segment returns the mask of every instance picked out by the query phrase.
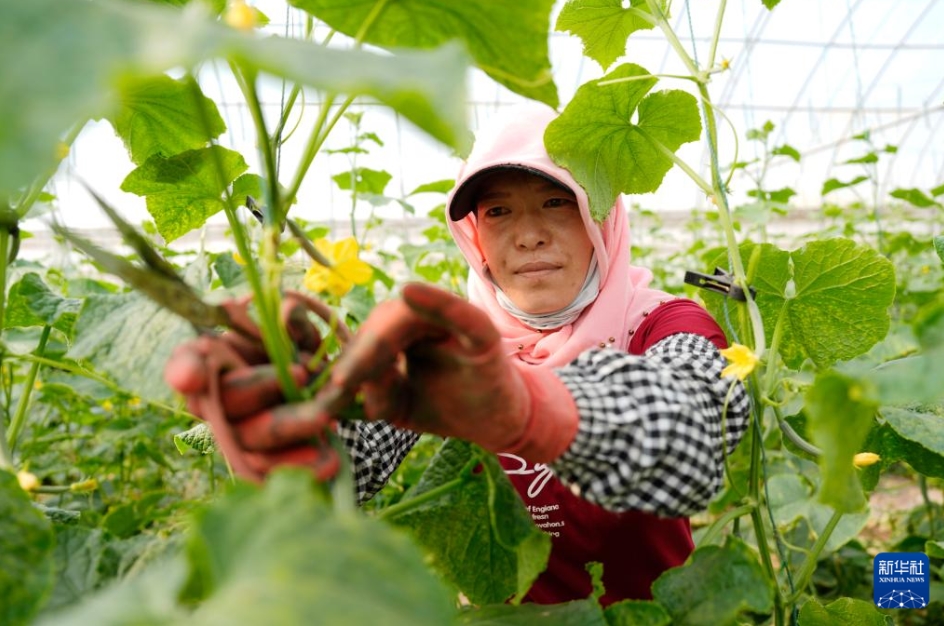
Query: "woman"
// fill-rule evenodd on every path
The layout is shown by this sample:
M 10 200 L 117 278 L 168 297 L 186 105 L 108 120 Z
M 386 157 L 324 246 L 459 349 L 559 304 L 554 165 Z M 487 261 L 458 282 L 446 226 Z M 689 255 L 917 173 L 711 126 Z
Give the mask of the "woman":
M 545 604 L 587 597 L 592 585 L 584 564 L 595 560 L 604 563 L 605 604 L 628 598 L 649 598 L 651 582 L 664 571 L 685 561 L 693 547 L 687 516 L 704 508 L 723 482 L 723 454 L 736 446 L 748 423 L 749 399 L 740 383 L 722 379 L 724 335 L 705 310 L 694 302 L 648 288 L 651 272 L 631 265 L 628 220 L 620 200 L 601 225 L 591 219 L 586 193 L 566 170 L 554 164 L 544 149 L 543 134 L 556 112 L 539 104 L 516 108 L 480 134 L 448 200 L 451 232 L 470 266 L 469 302 L 430 286 L 408 285 L 400 298 L 383 303 L 372 312 L 333 371 L 326 394 L 348 399 L 361 392 L 368 421 L 339 423 L 337 429 L 350 451 L 361 501 L 376 494 L 422 432 L 464 438 L 497 453 L 538 526 L 551 535 L 553 544 L 549 565 L 525 599 Z M 224 405 L 246 460 L 259 475 L 282 463 L 305 464 L 324 477 L 337 465 L 329 452 L 307 444 L 333 418 L 321 402 L 278 405 L 273 378 L 249 366 L 236 368 L 223 378 Z M 192 408 L 199 414 L 202 386 L 194 383 L 205 371 L 207 338 L 179 348 L 167 368 L 168 383 L 189 393 Z

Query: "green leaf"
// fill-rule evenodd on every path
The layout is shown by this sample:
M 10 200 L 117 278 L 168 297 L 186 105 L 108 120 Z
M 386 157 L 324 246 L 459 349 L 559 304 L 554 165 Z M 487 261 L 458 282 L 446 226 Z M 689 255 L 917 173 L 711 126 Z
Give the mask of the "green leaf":
M 779 155 L 786 156 L 799 163 L 801 156 L 798 150 L 787 144 L 784 144 L 771 150 L 771 154 L 776 156 Z
M 190 587 L 201 589 L 209 596 L 192 615 L 193 624 L 299 624 L 311 622 L 313 615 L 322 624 L 375 624 L 413 626 L 425 624 L 436 626 L 452 623 L 455 612 L 449 591 L 430 573 L 418 548 L 402 533 L 359 513 L 337 514 L 317 495 L 312 479 L 306 471 L 292 470 L 273 473 L 262 491 L 242 483 L 232 490 L 221 502 L 199 516 L 190 538 L 188 550 L 192 569 Z
M 186 564 L 180 557 L 159 562 L 118 584 L 112 584 L 97 592 L 85 595 L 78 604 L 67 606 L 37 622 L 36 626 L 87 626 L 92 623 L 98 626 L 178 626 L 186 624 L 189 611 L 177 605 L 177 591 L 185 580 Z
M 943 195 L 944 195 L 944 184 L 931 188 L 930 192 L 933 197 L 937 197 Z
M 39 326 L 52 326 L 68 334 L 82 305 L 82 299 L 66 298 L 52 292 L 37 273 L 29 272 L 10 287 L 4 321 L 4 328 Z
M 230 288 L 246 280 L 244 269 L 239 263 L 237 263 L 232 252 L 227 251 L 216 256 L 212 263 L 213 269 L 219 278 L 221 283 L 224 288 Z
M 900 436 L 905 439 L 918 444 L 924 448 L 944 458 L 944 431 L 941 427 L 942 423 L 942 414 L 930 410 L 908 409 L 893 407 L 884 407 L 881 413 L 887 424 Z
M 771 476 L 766 485 L 773 517 L 783 531 L 800 518 L 807 520 L 811 529 L 817 537 L 821 535 L 833 514 L 833 509 L 816 501 L 810 485 L 798 474 L 787 473 Z M 824 548 L 827 554 L 833 552 L 852 539 L 856 538 L 869 520 L 869 511 L 845 515 L 841 518 L 830 535 Z
M 408 194 L 408 197 L 422 193 L 438 193 L 447 194 L 455 185 L 455 179 L 446 179 L 444 180 L 436 181 L 420 185 Z
M 513 596 L 523 596 L 546 565 L 550 549 L 550 537 L 535 527 L 529 514 L 495 457 L 459 440 L 447 440 L 428 467 L 419 483 L 403 498 L 400 507 L 438 487 L 460 479 L 463 483 L 439 496 L 393 518 L 393 523 L 407 527 L 416 535 L 417 541 L 433 555 L 434 566 L 463 592 L 474 605 L 502 602 Z M 481 471 L 474 473 L 462 472 L 470 463 L 481 463 Z
M 673 626 L 734 626 L 745 612 L 767 614 L 773 610 L 774 585 L 767 576 L 757 557 L 745 543 L 739 539 L 729 535 L 724 546 L 709 545 L 696 549 L 686 564 L 666 571 L 652 585 L 653 598 L 670 612 Z
M 762 0 L 763 5 L 769 10 L 773 10 L 775 6 L 779 4 L 780 0 Z
M 579 600 L 559 604 L 547 605 L 534 604 L 510 605 L 491 605 L 463 611 L 459 616 L 458 625 L 463 626 L 533 626 L 537 624 L 546 624 L 556 626 L 613 626 L 614 622 L 609 622 L 604 616 L 600 607 L 596 602 L 588 600 Z
M 494 2 L 487 0 L 402 0 L 385 4 L 379 12 L 375 2 L 351 2 L 347 0 L 289 0 L 290 4 L 303 10 L 348 36 L 357 37 L 366 43 L 388 48 L 433 48 L 457 39 L 462 43 L 478 67 L 500 84 L 521 95 L 557 107 L 559 101 L 548 55 L 548 34 L 553 0 L 517 0 L 513 2 Z
M 57 163 L 56 146 L 69 129 L 92 118 L 113 114 L 117 106 L 117 88 L 122 78 L 154 76 L 173 68 L 187 68 L 220 56 L 292 81 L 335 92 L 372 97 L 393 108 L 437 140 L 462 151 L 469 145 L 465 107 L 466 57 L 456 44 L 438 50 L 380 55 L 362 50 L 329 48 L 309 42 L 240 32 L 220 24 L 212 15 L 150 4 L 111 1 L 81 2 L 0 0 L 0 14 L 4 15 L 0 40 L 0 119 L 4 120 L 0 134 L 0 195 L 13 194 L 41 175 L 49 176 Z M 507 50 L 507 28 L 492 31 L 500 40 L 495 50 Z M 533 38 L 540 32 L 546 50 L 547 22 L 534 26 Z M 515 42 L 528 54 L 533 42 L 515 38 Z M 551 0 L 541 0 L 550 11 Z M 516 8 L 525 3 L 509 3 Z
M 259 204 L 263 203 L 264 194 L 265 180 L 260 176 L 256 174 L 242 174 L 236 178 L 232 185 L 232 195 L 237 204 L 241 206 L 245 205 L 247 196 L 251 197 Z
M 40 512 L 33 508 L 29 497 L 20 487 L 15 475 L 0 469 L 0 599 L 0 623 L 11 626 L 26 625 L 39 607 L 41 600 L 45 597 L 53 582 L 52 553 L 54 541 L 50 524 Z
M 584 48 L 584 55 L 598 62 L 604 70 L 608 69 L 617 59 L 625 54 L 627 39 L 635 32 L 641 30 L 650 30 L 654 28 L 654 18 L 648 9 L 646 0 L 631 0 L 630 7 L 624 8 L 622 0 L 571 0 L 562 7 L 554 30 L 565 32 L 569 32 L 582 40 Z M 665 11 L 664 0 L 660 8 Z
M 894 626 L 894 622 L 891 617 L 880 612 L 873 603 L 852 598 L 844 597 L 834 601 L 824 607 L 814 599 L 807 601 L 800 610 L 798 618 L 798 626 L 848 626 L 853 624 L 857 626 Z
M 124 142 L 132 161 L 137 165 L 142 164 L 155 153 L 167 157 L 186 151 L 203 147 L 212 139 L 217 137 L 227 129 L 214 102 L 203 94 L 191 76 L 176 80 L 164 75 L 153 77 L 132 77 L 121 82 L 118 89 L 120 105 L 118 111 L 110 116 L 109 120 Z M 209 125 L 209 135 L 204 123 L 204 117 Z
M 744 266 L 753 267 L 750 283 L 757 289 L 757 300 L 769 343 L 778 327 L 781 337 L 779 351 L 786 365 L 798 370 L 806 357 L 819 367 L 826 367 L 838 361 L 850 359 L 866 352 L 886 335 L 890 324 L 888 310 L 894 299 L 896 285 L 893 264 L 870 247 L 858 245 L 852 240 L 836 238 L 812 242 L 795 251 L 787 252 L 769 244 L 743 244 L 740 249 Z M 717 319 L 724 319 L 723 301 L 721 296 L 705 292 L 705 302 Z M 713 266 L 728 267 L 726 252 L 713 259 Z
M 225 188 L 249 167 L 239 153 L 217 146 L 212 147 L 189 151 L 169 157 L 155 154 L 126 177 L 121 186 L 121 190 L 145 197 L 148 211 L 154 219 L 159 232 L 166 242 L 170 242 L 203 225 L 208 218 L 224 208 L 222 195 Z M 217 172 L 217 161 L 222 168 L 222 181 Z
M 920 208 L 939 207 L 942 205 L 930 197 L 922 191 L 916 188 L 897 188 L 889 193 L 894 198 L 906 201 L 912 205 Z
M 869 152 L 862 156 L 850 159 L 843 162 L 845 164 L 869 164 L 878 162 L 878 155 L 874 152 Z
M 805 398 L 808 419 L 807 428 L 813 441 L 822 451 L 819 461 L 822 475 L 822 482 L 819 492 L 819 501 L 845 513 L 861 510 L 866 504 L 861 484 L 852 461 L 854 455 L 860 451 L 872 427 L 877 406 L 867 397 L 867 392 L 860 382 L 834 371 L 828 371 L 817 376 L 813 386 L 808 389 Z
M 341 190 L 348 191 L 354 191 L 356 195 L 382 195 L 387 185 L 392 178 L 392 175 L 386 171 L 380 171 L 367 168 L 358 167 L 351 171 L 342 173 L 331 177 Z
M 605 611 L 605 615 L 608 626 L 671 626 L 671 616 L 660 604 L 650 601 L 627 600 L 610 605 Z
M 162 372 L 173 348 L 184 340 L 194 336 L 193 328 L 189 323 L 137 293 L 129 292 L 115 295 L 89 295 L 76 322 L 76 341 L 66 355 L 71 359 L 90 361 L 95 368 L 108 374 L 119 386 L 147 400 L 166 401 L 172 397 L 171 389 L 163 382 Z
M 695 97 L 678 89 L 647 94 L 658 80 L 639 65 L 623 64 L 601 79 L 588 82 L 581 86 L 562 114 L 551 122 L 545 134 L 545 144 L 552 159 L 559 165 L 568 169 L 587 191 L 592 216 L 599 222 L 606 218 L 619 193 L 636 194 L 656 191 L 674 162 L 663 151 L 674 153 L 682 144 L 697 140 L 701 131 L 701 123 Z M 600 81 L 632 79 L 624 82 L 602 86 Z
M 181 433 L 175 434 L 173 438 L 175 446 L 180 454 L 184 454 L 188 449 L 192 449 L 202 454 L 208 454 L 213 452 L 216 448 L 216 443 L 213 437 L 211 430 L 206 422 L 202 422 L 197 424 L 193 427 Z
M 944 558 L 944 542 L 938 541 L 927 541 L 925 547 L 925 551 L 927 555 L 931 558 Z
M 864 175 L 860 175 L 847 182 L 841 181 L 835 178 L 830 178 L 824 183 L 821 191 L 821 195 L 824 196 L 835 190 L 854 186 L 868 179 L 868 177 Z
M 888 424 L 883 424 L 879 428 L 874 429 L 864 447 L 865 451 L 873 451 L 881 456 L 881 468 L 889 467 L 900 461 L 904 461 L 919 473 L 925 476 L 939 478 L 944 478 L 944 456 L 925 447 L 921 443 L 906 439 L 900 435 Z M 863 470 L 863 480 L 865 472 L 877 466 Z

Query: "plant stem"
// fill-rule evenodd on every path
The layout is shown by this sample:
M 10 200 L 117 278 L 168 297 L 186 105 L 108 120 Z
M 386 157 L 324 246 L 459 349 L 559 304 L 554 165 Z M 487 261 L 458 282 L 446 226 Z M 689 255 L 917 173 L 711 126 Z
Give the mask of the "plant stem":
M 820 534 L 817 539 L 806 558 L 799 574 L 795 592 L 785 601 L 789 605 L 795 604 L 803 593 L 817 565 L 819 556 L 836 526 L 844 514 L 838 511 L 834 511 L 826 526 Z
M 464 473 L 450 481 L 423 493 L 418 496 L 397 503 L 383 509 L 377 514 L 378 519 L 389 520 L 395 518 L 443 495 L 463 485 L 468 480 Z
M 721 28 L 726 7 L 726 0 L 721 0 L 719 5 L 713 32 L 707 66 L 709 70 L 715 66 L 715 62 L 718 44 L 720 40 Z
M 656 18 L 656 22 L 670 44 L 693 77 L 700 83 L 704 80 L 703 73 L 698 69 L 693 60 L 682 45 L 668 21 L 668 19 L 659 6 L 656 0 L 646 0 L 647 5 L 652 15 Z
M 697 546 L 710 545 L 725 526 L 732 521 L 745 515 L 752 513 L 757 507 L 756 503 L 750 502 L 738 507 L 727 511 L 710 525 L 708 529 L 702 536 Z
M 389 520 L 415 509 L 459 487 L 469 480 L 475 467 L 479 464 L 480 458 L 474 455 L 458 473 L 455 478 L 448 482 L 431 489 L 417 496 L 382 509 L 377 514 L 378 519 Z
M 7 262 L 10 233 L 7 228 L 0 228 L 0 331 L 4 326 L 4 317 L 7 271 Z M 6 437 L 0 436 L 0 469 L 14 470 L 11 453 L 7 448 Z M 2 358 L 7 355 L 0 351 L 0 368 L 2 368 Z
M 37 374 L 40 367 L 40 363 L 34 361 L 31 365 L 23 384 L 23 390 L 19 399 L 16 411 L 6 434 L 7 444 L 10 451 L 14 451 L 16 447 L 16 442 L 20 431 L 25 421 L 26 412 L 29 405 L 32 390 L 33 390 Z M 35 352 L 38 356 L 42 356 L 44 352 L 51 330 L 51 326 L 47 325 L 43 327 L 39 342 Z
M 641 134 L 662 154 L 671 160 L 681 169 L 709 196 L 714 195 L 715 192 L 712 186 L 700 176 L 686 163 L 667 147 L 650 134 L 643 128 L 643 127 L 639 126 L 635 129 Z

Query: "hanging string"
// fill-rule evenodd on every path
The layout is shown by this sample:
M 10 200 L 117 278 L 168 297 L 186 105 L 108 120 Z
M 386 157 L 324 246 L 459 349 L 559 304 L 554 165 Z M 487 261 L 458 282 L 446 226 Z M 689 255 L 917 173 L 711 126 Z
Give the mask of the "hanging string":
M 768 477 L 766 455 L 761 427 L 760 416 L 757 410 L 753 410 L 754 422 L 754 427 L 760 435 L 760 442 L 761 466 L 763 474 L 765 509 L 770 520 L 776 547 L 781 563 L 781 568 L 786 574 L 791 594 L 795 594 L 795 586 L 791 572 L 789 568 L 785 545 L 779 532 L 772 508 L 768 485 Z M 714 138 L 710 133 L 706 133 L 711 165 L 716 180 L 722 180 L 718 163 L 718 153 Z M 687 18 L 692 46 L 693 59 L 696 67 L 699 66 L 696 41 L 692 19 L 689 0 L 686 0 L 684 5 Z M 730 318 L 728 298 L 724 297 L 723 302 L 723 309 L 726 323 L 735 341 L 740 343 Z M 700 101 L 700 106 L 705 119 L 714 113 L 706 106 L 704 101 Z M 791 616 L 791 625 L 796 626 L 798 618 L 798 611 L 795 606 Z M 725 194 L 727 190 L 720 184 L 718 193 Z M 729 251 L 729 266 L 732 264 Z M 750 382 L 745 384 L 750 388 Z

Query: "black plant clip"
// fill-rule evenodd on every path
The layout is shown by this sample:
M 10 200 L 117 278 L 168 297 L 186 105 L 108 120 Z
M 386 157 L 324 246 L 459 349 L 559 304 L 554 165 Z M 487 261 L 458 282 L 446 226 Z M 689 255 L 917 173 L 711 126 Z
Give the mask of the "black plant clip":
M 684 279 L 685 283 L 704 289 L 716 292 L 738 301 L 747 301 L 746 294 L 742 288 L 733 284 L 734 276 L 720 268 L 715 268 L 714 274 L 710 275 L 692 271 L 686 271 Z M 756 297 L 756 289 L 753 287 L 749 287 L 752 299 Z

